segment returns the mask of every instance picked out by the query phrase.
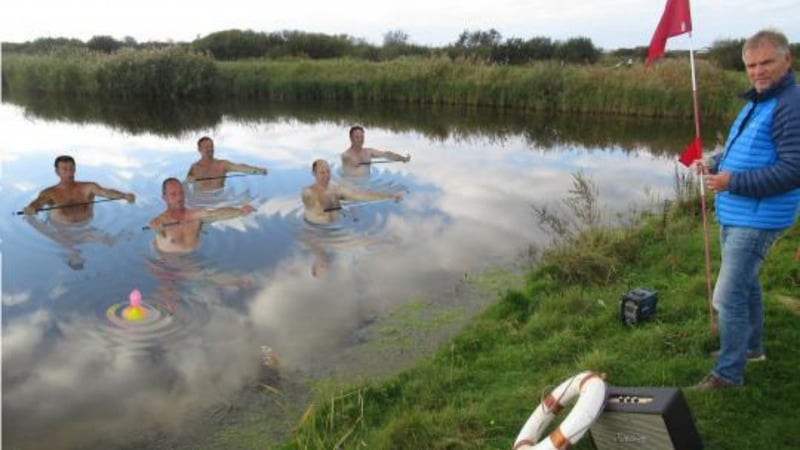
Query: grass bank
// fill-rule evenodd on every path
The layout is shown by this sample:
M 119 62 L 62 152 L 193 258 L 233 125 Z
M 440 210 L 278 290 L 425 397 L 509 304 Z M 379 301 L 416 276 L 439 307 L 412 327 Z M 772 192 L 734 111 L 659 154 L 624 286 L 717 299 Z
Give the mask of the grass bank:
M 315 403 L 304 413 L 292 438 L 279 449 L 508 449 L 543 394 L 574 373 L 587 369 L 606 373 L 610 384 L 618 386 L 690 386 L 700 380 L 713 366 L 709 353 L 717 344 L 710 336 L 705 289 L 702 225 L 695 199 L 684 193 L 659 211 L 645 214 L 627 227 L 615 229 L 597 226 L 561 230 L 558 245 L 543 254 L 540 263 L 526 275 L 525 287 L 507 292 L 456 337 L 433 356 L 410 369 L 387 379 L 355 385 L 342 381 L 318 385 Z M 795 406 L 800 403 L 800 383 L 796 375 L 800 354 L 795 347 L 800 337 L 800 319 L 777 300 L 781 294 L 800 298 L 800 264 L 792 258 L 800 240 L 800 230 L 791 230 L 772 250 L 762 272 L 766 309 L 766 349 L 769 361 L 748 365 L 746 388 L 706 393 L 683 390 L 707 449 L 787 449 L 795 447 Z M 631 328 L 621 326 L 618 313 L 620 295 L 637 286 L 649 286 L 660 293 L 656 320 Z M 576 444 L 575 449 L 592 449 L 588 437 Z M 587 186 L 576 185 L 578 207 Z M 596 224 L 597 215 L 585 214 L 580 221 Z M 719 255 L 716 243 L 711 254 Z M 712 227 L 713 244 L 717 227 Z
M 140 51 L 123 51 L 111 55 L 83 52 L 43 55 L 8 54 L 3 60 L 3 88 L 12 91 L 33 91 L 45 95 L 95 96 L 101 99 L 150 99 L 161 102 L 174 99 L 247 98 L 274 101 L 324 102 L 349 102 L 359 104 L 396 104 L 486 107 L 517 110 L 658 117 L 692 117 L 688 62 L 666 61 L 648 69 L 643 66 L 607 67 L 599 65 L 566 65 L 544 62 L 523 66 L 496 65 L 438 58 L 411 58 L 376 63 L 352 59 L 310 60 L 305 59 L 220 61 L 174 49 Z M 743 75 L 718 69 L 706 62 L 698 61 L 698 75 L 702 116 L 709 118 L 731 118 L 741 106 L 734 93 L 747 87 Z

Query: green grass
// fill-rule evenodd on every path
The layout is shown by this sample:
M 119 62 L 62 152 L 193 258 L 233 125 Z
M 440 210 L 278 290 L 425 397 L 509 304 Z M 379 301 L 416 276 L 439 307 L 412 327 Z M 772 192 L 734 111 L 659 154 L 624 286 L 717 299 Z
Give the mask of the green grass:
M 43 55 L 32 55 L 18 54 L 8 55 L 2 60 L 3 84 L 4 89 L 20 93 L 33 93 L 45 96 L 65 96 L 75 100 L 82 97 L 93 97 L 98 100 L 111 103 L 121 100 L 146 100 L 163 103 L 189 98 L 197 100 L 207 99 L 214 94 L 214 84 L 217 76 L 216 67 L 210 58 L 175 48 L 136 51 L 126 50 L 110 55 L 80 50 Z
M 618 386 L 692 386 L 711 370 L 713 361 L 707 354 L 718 345 L 710 335 L 705 287 L 702 229 L 697 209 L 685 207 L 690 197 L 671 203 L 666 210 L 645 215 L 635 227 L 623 229 L 587 228 L 544 254 L 540 263 L 526 275 L 525 287 L 508 291 L 432 357 L 392 377 L 354 385 L 338 382 L 318 385 L 315 402 L 302 417 L 294 435 L 281 449 L 507 449 L 543 394 L 574 373 L 587 369 L 607 373 L 609 383 Z M 800 403 L 800 382 L 796 376 L 800 355 L 795 346 L 800 339 L 800 319 L 775 300 L 778 294 L 800 297 L 800 265 L 792 258 L 800 242 L 800 230 L 791 230 L 774 246 L 762 271 L 767 316 L 766 335 L 767 362 L 748 365 L 745 388 L 707 393 L 683 390 L 698 428 L 707 449 L 794 449 L 795 406 Z M 621 294 L 637 286 L 648 286 L 660 292 L 656 320 L 631 328 L 620 325 L 618 306 Z M 712 255 L 718 255 L 715 225 L 711 228 Z M 572 448 L 592 449 L 587 437 Z
M 483 106 L 526 111 L 548 111 L 613 114 L 658 117 L 691 117 L 691 91 L 688 63 L 669 61 L 649 69 L 639 66 L 625 68 L 537 63 L 526 66 L 501 66 L 437 58 L 423 59 L 404 59 L 385 62 L 368 62 L 346 59 L 316 61 L 304 60 L 267 61 L 255 60 L 219 63 L 221 92 L 275 100 L 352 102 L 361 103 L 393 103 L 435 105 Z M 703 94 L 702 113 L 710 117 L 730 117 L 739 106 L 733 94 L 745 87 L 741 74 L 728 73 L 701 62 L 700 90 Z
M 22 92 L 34 92 L 41 95 L 95 96 L 104 100 L 137 99 L 164 102 L 186 99 L 233 98 L 278 101 L 476 107 L 489 107 L 501 110 L 606 114 L 647 117 L 692 117 L 689 62 L 669 60 L 648 69 L 641 65 L 617 68 L 600 65 L 561 65 L 550 61 L 521 66 L 507 66 L 468 61 L 453 61 L 445 57 L 408 58 L 382 62 L 370 62 L 352 59 L 312 60 L 306 59 L 219 61 L 183 50 L 167 48 L 156 50 L 124 51 L 109 55 L 80 51 L 46 55 L 9 54 L 3 60 L 4 88 L 19 98 Z M 734 94 L 747 86 L 743 74 L 723 71 L 704 61 L 697 61 L 701 112 L 704 118 L 731 118 L 741 105 Z

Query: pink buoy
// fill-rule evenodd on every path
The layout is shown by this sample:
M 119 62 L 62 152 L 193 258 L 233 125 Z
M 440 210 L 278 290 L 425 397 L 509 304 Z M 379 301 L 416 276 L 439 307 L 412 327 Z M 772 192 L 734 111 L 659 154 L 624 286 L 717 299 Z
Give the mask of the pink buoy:
M 122 316 L 125 320 L 132 321 L 137 321 L 143 319 L 147 315 L 147 311 L 141 305 L 142 296 L 138 289 L 134 289 L 129 296 L 129 305 L 122 312 Z
M 140 292 L 138 289 L 134 289 L 129 295 L 129 302 L 131 307 L 140 307 L 141 305 L 141 301 L 142 297 Z

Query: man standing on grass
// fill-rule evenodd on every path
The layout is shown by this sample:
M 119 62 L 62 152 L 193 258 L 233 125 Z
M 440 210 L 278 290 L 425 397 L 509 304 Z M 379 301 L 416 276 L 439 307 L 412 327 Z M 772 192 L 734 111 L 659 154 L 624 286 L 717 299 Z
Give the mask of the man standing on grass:
M 744 383 L 744 371 L 747 360 L 764 360 L 763 335 L 764 316 L 761 286 L 758 279 L 760 268 L 771 246 L 782 232 L 794 225 L 800 202 L 800 91 L 791 68 L 792 61 L 787 38 L 781 32 L 764 29 L 747 40 L 743 47 L 743 59 L 752 88 L 743 95 L 748 102 L 733 123 L 723 152 L 705 161 L 695 161 L 696 169 L 708 174 L 705 178 L 707 187 L 716 192 L 716 209 L 720 230 L 722 260 L 713 295 L 713 304 L 718 313 L 720 336 L 720 346 L 713 371 L 695 387 L 701 391 L 740 386 Z

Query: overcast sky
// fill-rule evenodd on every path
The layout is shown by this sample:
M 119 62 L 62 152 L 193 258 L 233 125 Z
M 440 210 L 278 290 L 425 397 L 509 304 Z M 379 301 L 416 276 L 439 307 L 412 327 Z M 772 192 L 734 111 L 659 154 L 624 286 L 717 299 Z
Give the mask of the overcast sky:
M 42 37 L 68 37 L 86 40 L 96 35 L 110 35 L 118 39 L 130 36 L 139 41 L 190 41 L 216 31 L 231 29 L 246 29 L 261 31 L 297 30 L 330 34 L 344 34 L 365 39 L 372 44 L 381 44 L 384 33 L 390 30 L 404 30 L 413 43 L 437 46 L 454 42 L 463 30 L 497 29 L 503 38 L 544 36 L 559 40 L 577 36 L 589 37 L 597 46 L 607 49 L 647 45 L 667 0 L 324 0 L 290 0 L 268 1 L 236 0 L 211 1 L 157 0 L 122 1 L 110 0 L 7 0 L 0 19 L 0 42 L 22 42 Z M 791 42 L 800 42 L 800 3 L 796 0 L 696 0 L 691 4 L 694 28 L 691 44 L 695 49 L 707 45 L 717 39 L 745 37 L 764 27 L 775 27 L 785 32 Z M 684 36 L 670 39 L 667 49 L 688 48 L 690 40 Z

